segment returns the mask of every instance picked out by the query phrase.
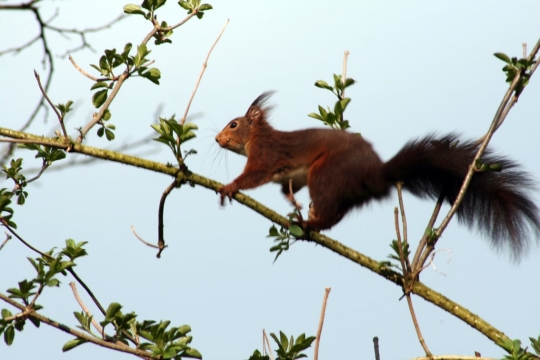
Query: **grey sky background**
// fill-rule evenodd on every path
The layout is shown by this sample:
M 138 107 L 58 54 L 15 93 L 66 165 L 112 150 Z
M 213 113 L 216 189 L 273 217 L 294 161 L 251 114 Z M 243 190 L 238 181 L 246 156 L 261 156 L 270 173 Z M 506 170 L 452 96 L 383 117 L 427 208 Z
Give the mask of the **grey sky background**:
M 521 57 L 523 41 L 532 48 L 540 36 L 539 1 L 430 2 L 426 1 L 230 1 L 209 2 L 215 7 L 201 21 L 194 19 L 175 31 L 172 44 L 149 48 L 163 76 L 159 87 L 139 77 L 127 80 L 111 108 L 117 139 L 111 144 L 91 133 L 85 144 L 109 148 L 150 135 L 157 109 L 163 117 L 183 113 L 206 54 L 228 17 L 231 22 L 213 53 L 189 115 L 199 127 L 198 138 L 187 144 L 199 152 L 187 160 L 191 171 L 227 183 L 240 174 L 246 159 L 219 149 L 213 137 L 231 118 L 244 114 L 250 104 L 262 91 L 275 90 L 271 123 L 280 130 L 320 126 L 306 115 L 334 102 L 332 94 L 312 86 L 317 79 L 332 80 L 332 73 L 341 73 L 343 51 L 350 51 L 347 74 L 358 82 L 346 92 L 353 99 L 345 115 L 353 128 L 372 143 L 383 159 L 391 158 L 407 140 L 430 133 L 460 132 L 467 138 L 478 138 L 486 131 L 507 87 L 495 51 Z M 272 223 L 237 203 L 220 208 L 215 192 L 187 186 L 173 192 L 166 203 L 165 238 L 169 246 L 160 260 L 131 234 L 131 224 L 148 241 L 156 240 L 159 197 L 171 180 L 165 176 L 113 163 L 96 162 L 66 171 L 47 171 L 40 181 L 30 184 L 27 205 L 14 208 L 20 235 L 41 250 L 63 246 L 66 238 L 87 242 L 89 256 L 78 261 L 77 271 L 103 303 L 121 302 L 124 312 L 135 311 L 141 319 L 169 319 L 177 326 L 188 323 L 192 327 L 193 345 L 207 359 L 247 359 L 254 349 L 261 348 L 261 331 L 315 335 L 325 286 L 331 287 L 320 351 L 320 359 L 373 359 L 372 337 L 379 336 L 382 359 L 404 359 L 423 355 L 400 288 L 323 248 L 299 241 L 273 264 L 272 243 L 266 236 Z M 537 242 L 519 264 L 512 263 L 507 255 L 491 248 L 488 241 L 453 221 L 438 244 L 452 253 L 440 252 L 436 258 L 437 271 L 428 268 L 422 275 L 423 282 L 474 312 L 505 333 L 528 343 L 528 336 L 539 336 L 539 252 Z M 32 70 L 43 73 L 41 45 L 37 44 L 19 54 L 0 56 L 0 125 L 16 129 L 26 120 L 40 94 Z M 539 146 L 540 77 L 537 73 L 490 144 L 499 152 L 519 161 L 540 181 Z M 467 325 L 416 296 L 412 299 L 427 344 L 433 353 L 502 357 L 503 351 Z M 353 213 L 326 234 L 377 260 L 385 260 L 395 235 L 393 221 L 397 196 Z M 0 359 L 123 359 L 129 356 L 87 344 L 62 355 L 61 346 L 72 337 L 44 325 L 37 330 L 29 322 L 10 348 L 0 343 Z M 57 103 L 73 100 L 76 108 L 66 122 L 70 135 L 92 117 L 91 81 L 77 72 L 66 58 L 56 58 L 55 80 L 48 95 Z M 43 1 L 49 15 L 60 9 L 54 25 L 83 28 L 103 24 L 118 15 L 127 1 Z M 109 30 L 87 36 L 97 53 L 86 50 L 72 54 L 79 65 L 90 72 L 90 63 L 97 63 L 104 49 L 123 49 L 126 42 L 140 43 L 151 27 L 139 16 L 130 16 Z M 4 292 L 35 271 L 25 258 L 36 255 L 14 239 L 0 253 L 0 289 Z M 72 311 L 80 311 L 68 285 L 73 279 L 65 277 L 61 288 L 48 289 L 40 299 L 44 314 L 69 326 L 77 324 Z M 28 41 L 37 31 L 31 12 L 0 12 L 0 50 Z M 405 196 L 410 236 L 414 248 L 429 218 L 433 203 Z M 276 184 L 245 192 L 284 215 L 291 210 Z M 173 162 L 172 154 L 154 142 L 131 152 L 160 162 Z M 158 13 L 158 18 L 176 24 L 186 13 L 172 0 Z M 39 116 L 29 132 L 46 135 L 58 127 L 56 118 Z M 56 56 L 78 45 L 52 33 L 49 40 Z M 23 169 L 40 167 L 40 161 L 22 149 L 16 155 L 24 158 Z M 303 189 L 298 199 L 307 205 L 307 192 Z M 97 314 L 88 297 L 80 290 L 86 303 Z M 12 187 L 10 182 L 0 179 L 0 187 Z M 540 202 L 538 193 L 530 195 Z

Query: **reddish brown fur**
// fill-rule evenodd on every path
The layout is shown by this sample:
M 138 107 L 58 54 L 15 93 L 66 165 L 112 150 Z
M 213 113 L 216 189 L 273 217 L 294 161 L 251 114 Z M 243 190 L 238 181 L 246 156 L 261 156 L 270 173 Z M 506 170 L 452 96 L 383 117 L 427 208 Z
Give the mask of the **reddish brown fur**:
M 324 129 L 310 129 L 287 132 L 276 130 L 269 125 L 266 119 L 268 108 L 263 106 L 269 94 L 265 92 L 255 100 L 244 116 L 233 119 L 216 137 L 219 146 L 249 157 L 243 173 L 231 183 L 219 189 L 222 205 L 225 197 L 231 198 L 238 190 L 254 188 L 272 181 L 282 185 L 282 192 L 291 200 L 289 185 L 291 178 L 293 194 L 307 185 L 312 201 L 309 218 L 306 224 L 309 228 L 318 230 L 327 229 L 338 223 L 349 210 L 362 205 L 372 199 L 379 199 L 388 195 L 392 185 L 399 181 L 404 183 L 403 187 L 418 196 L 436 198 L 443 194 L 448 202 L 453 202 L 478 147 L 474 142 L 462 142 L 453 134 L 437 138 L 431 135 L 408 143 L 388 162 L 383 162 L 368 143 L 360 135 L 338 130 Z M 524 172 L 516 170 L 518 164 L 500 157 L 494 157 L 488 150 L 482 160 L 486 163 L 500 163 L 505 171 L 475 174 L 458 213 L 458 218 L 470 226 L 475 226 L 491 237 L 495 245 L 508 244 L 516 256 L 524 249 L 529 228 L 538 234 L 540 227 L 539 209 L 527 198 L 527 192 L 534 189 L 531 178 Z

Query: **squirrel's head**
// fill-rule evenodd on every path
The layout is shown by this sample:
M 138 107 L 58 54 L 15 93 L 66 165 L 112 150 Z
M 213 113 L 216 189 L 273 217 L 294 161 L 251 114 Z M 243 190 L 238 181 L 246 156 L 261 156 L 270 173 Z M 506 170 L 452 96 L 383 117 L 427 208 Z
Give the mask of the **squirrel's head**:
M 265 118 L 272 107 L 265 105 L 267 99 L 271 96 L 273 92 L 265 92 L 255 99 L 244 116 L 233 119 L 225 127 L 215 138 L 220 147 L 242 155 L 248 156 L 249 143 L 256 134 L 264 128 L 269 126 Z

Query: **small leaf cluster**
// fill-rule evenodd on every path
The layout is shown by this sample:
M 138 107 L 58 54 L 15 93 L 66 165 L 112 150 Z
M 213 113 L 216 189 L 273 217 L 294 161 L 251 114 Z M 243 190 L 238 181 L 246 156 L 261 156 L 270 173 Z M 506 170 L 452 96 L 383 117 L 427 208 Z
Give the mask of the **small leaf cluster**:
M 14 213 L 13 209 L 9 205 L 11 204 L 11 200 L 13 193 L 8 191 L 4 188 L 0 190 L 0 223 L 4 224 L 4 223 L 13 228 L 16 229 L 17 225 L 11 220 Z
M 345 120 L 343 114 L 351 99 L 344 97 L 344 92 L 346 88 L 354 84 L 356 82 L 352 78 L 348 78 L 343 82 L 339 75 L 334 74 L 334 86 L 330 86 L 326 81 L 322 80 L 317 81 L 314 85 L 317 87 L 331 91 L 338 99 L 334 106 L 333 110 L 329 107 L 325 108 L 319 105 L 318 107 L 319 113 L 311 113 L 307 115 L 321 121 L 326 125 L 335 129 L 344 130 L 350 127 L 348 120 Z
M 68 101 L 67 103 L 63 104 L 58 104 L 54 106 L 60 111 L 60 112 L 62 119 L 63 119 L 68 112 L 72 110 L 71 107 L 71 106 L 73 103 L 73 101 Z
M 15 335 L 15 330 L 19 331 L 23 331 L 26 320 L 24 317 L 17 317 L 12 314 L 8 309 L 2 309 L 1 312 L 2 317 L 0 320 L 0 336 L 3 332 L 4 338 L 4 342 L 9 346 L 13 343 Z M 40 321 L 33 318 L 29 318 L 32 323 L 37 327 L 41 326 L 40 325 Z
M 401 264 L 400 256 L 399 243 L 397 240 L 392 240 L 390 246 L 394 252 L 388 255 L 388 259 L 395 260 L 400 264 Z M 403 272 L 403 269 L 401 269 L 401 265 L 396 265 L 390 261 L 380 261 L 378 265 L 381 267 L 385 267 L 394 268 L 399 270 Z M 410 251 L 408 242 L 402 242 L 401 244 L 404 257 L 407 258 L 410 256 Z
M 159 357 L 163 359 L 173 359 L 178 360 L 184 357 L 191 358 L 202 358 L 201 354 L 195 349 L 187 345 L 192 341 L 192 336 L 187 335 L 191 330 L 190 326 L 186 325 L 168 328 L 171 321 L 161 321 L 158 323 L 152 320 L 145 320 L 141 322 L 136 321 L 137 315 L 133 312 L 125 314 L 121 311 L 122 305 L 113 301 L 108 307 L 105 314 L 105 319 L 99 323 L 105 331 L 106 326 L 110 324 L 114 326 L 115 332 L 114 336 L 107 336 L 107 341 L 120 342 L 129 345 L 128 341 L 140 337 L 149 341 L 147 342 L 138 343 L 137 348 L 142 350 L 149 351 L 153 357 Z M 100 339 L 104 334 L 94 334 L 91 329 L 92 317 L 82 312 L 73 312 L 79 324 L 77 327 Z M 78 346 L 87 342 L 87 340 L 80 338 L 76 338 L 67 342 L 63 347 L 63 352 L 68 351 Z
M 141 323 L 136 324 L 137 334 L 150 342 L 141 343 L 138 347 L 141 349 L 150 350 L 154 356 L 162 356 L 163 359 L 173 359 L 178 360 L 184 357 L 201 359 L 202 355 L 195 349 L 187 345 L 192 342 L 192 336 L 187 335 L 191 330 L 189 325 L 168 328 L 170 321 L 162 321 L 158 322 L 146 320 Z
M 43 161 L 43 166 L 47 167 L 51 165 L 53 162 L 64 159 L 67 156 L 64 150 L 44 145 L 32 144 L 24 144 L 20 147 L 26 149 L 33 150 L 37 152 L 34 158 L 41 158 Z
M 270 252 L 276 252 L 275 262 L 280 255 L 285 251 L 289 250 L 289 247 L 300 238 L 305 234 L 301 227 L 297 224 L 293 222 L 292 217 L 292 213 L 289 216 L 289 230 L 282 227 L 278 230 L 274 225 L 269 229 L 269 233 L 266 237 L 273 237 L 276 244 L 270 248 Z
M 186 10 L 188 14 L 195 12 L 198 19 L 202 19 L 204 15 L 204 11 L 210 10 L 214 8 L 209 4 L 202 4 L 201 6 L 201 0 L 181 0 L 177 3 Z
M 500 342 L 499 345 L 505 349 L 509 353 L 501 360 L 522 360 L 537 359 L 538 357 L 531 353 L 526 350 L 528 349 L 522 349 L 520 340 L 511 340 L 507 339 Z M 532 346 L 537 355 L 540 355 L 540 337 L 537 339 L 530 337 Z
M 40 295 L 45 287 L 58 287 L 61 282 L 57 279 L 58 274 L 67 275 L 66 271 L 76 265 L 73 260 L 78 257 L 86 255 L 86 251 L 82 248 L 87 242 L 80 242 L 76 244 L 74 240 L 70 239 L 66 241 L 66 246 L 62 251 L 55 255 L 53 249 L 40 257 L 36 258 L 27 258 L 37 272 L 36 277 L 30 280 L 26 279 L 19 282 L 18 287 L 8 289 L 9 297 L 13 299 L 20 299 L 26 307 L 30 307 L 33 311 L 37 311 L 44 308 L 35 302 Z M 3 308 L 2 313 L 2 320 L 0 320 L 0 334 L 4 333 L 4 340 L 8 346 L 14 342 L 15 330 L 22 331 L 26 320 L 28 319 L 38 328 L 40 324 L 40 321 L 30 316 L 13 316 L 9 310 Z M 68 256 L 69 260 L 64 260 L 64 256 Z
M 290 341 L 284 333 L 280 331 L 280 339 L 278 340 L 277 336 L 273 333 L 270 334 L 279 347 L 276 352 L 280 360 L 293 360 L 301 358 L 308 357 L 301 352 L 310 347 L 315 338 L 314 336 L 306 337 L 304 333 L 299 336 L 295 341 L 293 336 L 290 337 Z
M 146 19 L 150 20 L 154 18 L 154 11 L 163 6 L 166 2 L 166 0 L 144 0 L 140 6 L 132 4 L 125 5 L 123 9 L 125 13 L 130 14 L 143 15 Z M 147 12 L 143 11 L 144 8 Z
M 293 336 L 289 338 L 281 330 L 279 338 L 272 332 L 270 335 L 279 347 L 276 351 L 277 356 L 277 360 L 293 360 L 308 357 L 301 352 L 310 347 L 315 339 L 314 336 L 307 337 L 303 333 L 295 340 Z M 262 355 L 259 350 L 255 350 L 253 354 L 250 356 L 249 360 L 269 360 L 269 355 Z
M 15 186 L 13 192 L 3 192 L 4 196 L 11 196 L 15 195 L 17 198 L 17 205 L 24 205 L 25 201 L 28 196 L 28 192 L 23 189 L 27 186 L 27 181 L 25 176 L 21 173 L 23 158 L 18 158 L 17 160 L 13 159 L 10 162 L 10 167 L 5 166 L 7 165 L 2 165 L 2 170 L 6 175 L 6 179 L 11 179 L 15 182 Z M 0 207 L 1 210 L 1 204 Z
M 101 56 L 100 60 L 98 65 L 92 64 L 91 66 L 101 73 L 105 78 L 99 79 L 92 85 L 91 90 L 97 90 L 92 97 L 92 102 L 95 108 L 100 108 L 106 101 L 109 95 L 109 92 L 113 87 L 118 78 L 114 74 L 113 70 L 117 67 L 124 65 L 126 74 L 133 75 L 136 71 L 139 76 L 146 78 L 155 84 L 159 84 L 159 80 L 161 76 L 160 70 L 156 68 L 148 68 L 145 64 L 149 62 L 147 57 L 150 52 L 144 44 L 138 45 L 136 55 L 129 55 L 132 48 L 132 43 L 127 43 L 122 53 L 117 53 L 116 49 L 111 49 L 105 50 L 105 54 Z M 117 128 L 112 124 L 103 123 L 111 119 L 111 112 L 107 108 L 99 121 L 100 127 L 97 132 L 99 137 L 106 136 L 107 140 L 112 141 L 115 137 L 113 131 Z
M 197 136 L 193 131 L 198 129 L 197 125 L 190 123 L 180 124 L 175 120 L 174 115 L 168 119 L 160 117 L 159 124 L 152 124 L 151 126 L 160 136 L 153 140 L 166 144 L 171 149 L 176 159 L 182 159 L 181 145 Z M 195 149 L 185 152 L 185 156 L 196 153 Z
M 498 163 L 494 163 L 490 164 L 483 163 L 481 159 L 477 159 L 475 163 L 475 170 L 478 172 L 501 172 L 503 168 L 502 169 L 502 165 Z
M 503 53 L 496 53 L 493 55 L 507 64 L 501 69 L 506 75 L 506 82 L 512 83 L 515 77 L 520 73 L 520 78 L 515 90 L 517 97 L 522 92 L 524 88 L 528 83 L 530 78 L 530 74 L 526 72 L 534 65 L 536 61 L 525 58 L 518 59 L 516 56 L 511 58 L 507 55 Z

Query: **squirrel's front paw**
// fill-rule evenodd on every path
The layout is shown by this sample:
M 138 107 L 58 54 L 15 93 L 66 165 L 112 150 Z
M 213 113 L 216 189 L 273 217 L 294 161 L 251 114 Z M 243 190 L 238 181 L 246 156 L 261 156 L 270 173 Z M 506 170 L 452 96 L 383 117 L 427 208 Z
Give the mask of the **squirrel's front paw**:
M 232 198 L 238 191 L 239 190 L 235 183 L 233 183 L 223 186 L 216 191 L 221 194 L 220 195 L 220 202 L 222 206 L 224 205 L 225 197 L 228 197 L 231 203 L 232 203 Z

